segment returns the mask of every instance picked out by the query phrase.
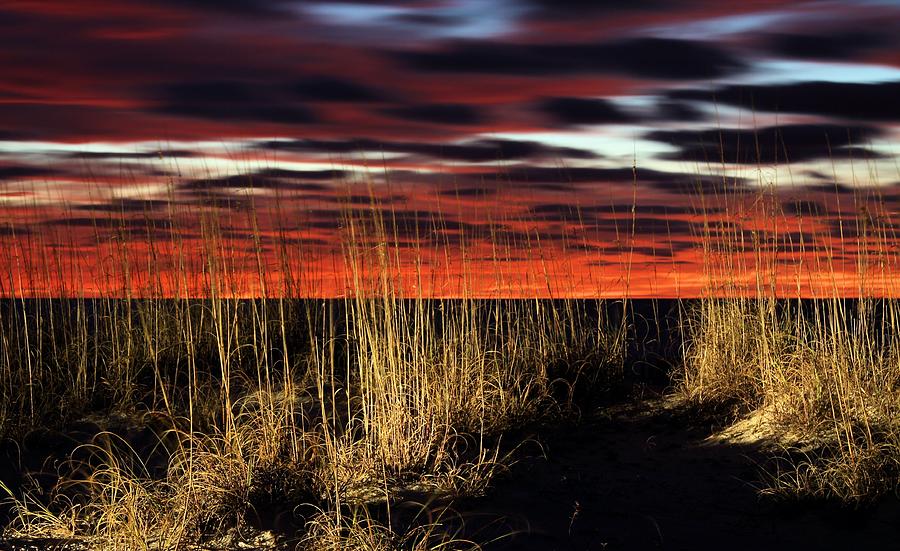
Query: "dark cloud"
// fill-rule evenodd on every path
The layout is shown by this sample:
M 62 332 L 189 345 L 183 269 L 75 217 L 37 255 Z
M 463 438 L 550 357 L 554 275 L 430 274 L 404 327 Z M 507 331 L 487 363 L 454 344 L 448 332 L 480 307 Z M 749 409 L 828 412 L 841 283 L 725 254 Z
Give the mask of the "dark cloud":
M 21 141 L 31 139 L 35 136 L 30 133 L 22 131 L 11 131 L 0 129 L 0 141 Z
M 876 224 L 867 223 L 862 219 L 847 218 L 846 216 L 839 218 L 833 218 L 827 219 L 828 232 L 831 237 L 852 240 L 858 240 L 862 238 L 868 238 L 881 239 L 887 237 L 900 235 L 900 222 L 882 221 Z
M 571 221 L 576 221 L 580 218 L 587 219 L 612 215 L 621 216 L 629 216 L 633 213 L 639 215 L 655 215 L 659 216 L 676 215 L 691 215 L 699 213 L 697 208 L 687 205 L 640 204 L 634 205 L 623 203 L 604 205 L 586 205 L 582 206 L 562 203 L 549 203 L 532 206 L 529 210 L 531 216 L 543 219 L 557 219 Z M 703 211 L 707 214 L 715 214 L 721 212 L 721 208 L 709 207 Z
M 805 114 L 877 121 L 900 121 L 900 81 L 867 84 L 815 81 L 778 85 L 731 85 L 711 90 L 677 90 L 669 93 L 670 97 L 678 99 L 700 100 L 737 106 L 758 111 Z
M 622 111 L 612 102 L 606 99 L 594 98 L 557 97 L 543 100 L 538 105 L 539 110 L 549 116 L 557 123 L 564 125 L 581 125 L 627 123 L 636 121 L 633 117 Z
M 745 179 L 728 177 L 700 176 L 684 175 L 679 178 L 673 178 L 669 181 L 661 180 L 650 182 L 649 185 L 661 191 L 677 195 L 688 196 L 694 198 L 705 197 L 722 198 L 742 196 L 751 193 L 753 190 Z
M 180 9 L 187 9 L 208 12 L 215 12 L 246 16 L 266 16 L 283 15 L 285 6 L 290 0 L 152 0 L 156 3 Z
M 465 189 L 470 197 L 479 195 L 491 195 L 497 193 L 503 189 L 520 188 L 526 187 L 530 190 L 549 192 L 562 192 L 571 193 L 577 190 L 577 182 L 557 181 L 529 181 L 526 186 L 519 185 L 527 182 L 518 182 L 509 180 L 506 175 L 499 172 L 494 173 L 459 176 L 453 178 L 457 184 L 464 183 L 468 185 Z M 456 186 L 444 190 L 446 196 L 452 196 L 456 194 Z
M 165 218 L 133 217 L 120 217 L 116 218 L 104 217 L 67 217 L 65 218 L 56 218 L 43 221 L 40 225 L 47 226 L 69 228 L 115 229 L 139 232 L 151 229 L 172 228 L 174 221 Z
M 205 81 L 173 84 L 164 88 L 160 94 L 158 111 L 166 114 L 209 119 L 220 121 L 260 121 L 290 124 L 298 124 L 314 122 L 316 118 L 308 108 L 295 102 L 287 101 L 280 92 L 262 84 L 257 84 L 235 81 Z
M 388 209 L 384 209 L 380 214 L 390 226 L 390 232 L 401 237 L 411 238 L 444 234 L 448 232 L 455 232 L 464 231 L 468 233 L 475 233 L 484 228 L 479 224 L 473 224 L 452 219 L 441 213 L 437 212 Z
M 678 235 L 692 235 L 698 233 L 698 225 L 692 222 L 676 219 L 670 219 L 662 217 L 638 216 L 633 219 L 629 217 L 615 218 L 597 218 L 586 224 L 592 229 L 612 235 L 620 235 L 622 239 L 629 238 L 633 229 L 634 235 L 656 235 L 665 236 L 669 234 Z
M 134 152 L 94 151 L 71 152 L 67 156 L 72 158 L 104 160 L 145 160 L 175 158 L 192 158 L 200 156 L 199 152 L 187 150 L 175 149 L 161 149 L 157 151 Z
M 639 177 L 629 168 L 599 168 L 577 167 L 551 167 L 518 165 L 493 173 L 486 173 L 480 176 L 486 179 L 494 178 L 517 183 L 543 182 L 578 183 L 616 182 L 628 182 L 636 180 L 653 179 L 658 177 L 669 178 L 670 174 L 649 170 L 641 170 Z
M 582 18 L 588 15 L 605 14 L 649 10 L 666 6 L 670 7 L 674 4 L 685 3 L 676 1 L 664 2 L 657 0 L 633 0 L 625 3 L 620 0 L 528 0 L 531 5 L 535 8 L 534 17 L 541 18 L 549 17 L 563 19 L 575 19 Z
M 864 158 L 874 158 L 878 155 L 859 146 L 880 135 L 881 131 L 874 127 L 807 124 L 770 127 L 753 130 L 723 129 L 708 129 L 700 131 L 682 130 L 659 130 L 644 134 L 646 139 L 669 144 L 677 147 L 678 151 L 662 157 L 672 159 L 704 163 L 753 164 L 760 163 L 767 164 L 806 161 L 810 160 L 847 157 Z
M 416 4 L 418 0 L 149 0 L 163 6 L 209 14 L 218 14 L 257 18 L 283 18 L 299 17 L 301 12 L 300 8 L 318 4 L 326 5 L 341 4 L 398 6 L 407 6 Z
M 331 181 L 340 180 L 348 175 L 347 171 L 336 169 L 312 170 L 299 170 L 281 169 L 269 168 L 254 173 L 255 176 L 267 178 L 274 178 L 325 181 Z
M 829 32 L 809 33 L 775 33 L 763 36 L 762 40 L 768 50 L 778 56 L 810 59 L 833 60 L 849 60 L 858 58 L 869 52 L 884 48 L 889 48 L 896 45 L 897 41 L 893 34 L 887 34 L 876 28 L 871 24 L 868 28 L 849 30 L 834 29 Z
M 389 203 L 398 203 L 406 200 L 407 196 L 400 194 L 393 194 L 386 196 L 369 195 L 359 194 L 351 194 L 347 195 L 339 195 L 331 197 L 330 200 L 344 204 L 355 205 L 367 205 Z
M 486 226 L 456 220 L 442 213 L 425 210 L 411 210 L 399 208 L 375 207 L 368 205 L 360 205 L 352 208 L 338 209 L 312 209 L 308 211 L 309 219 L 304 225 L 309 228 L 325 230 L 334 230 L 351 218 L 357 220 L 362 224 L 370 223 L 377 218 L 384 220 L 389 229 L 390 238 L 413 239 L 424 241 L 435 239 L 444 240 L 448 238 L 450 233 L 464 232 L 473 235 L 486 230 Z M 383 238 L 375 232 L 364 238 L 379 241 Z
M 607 62 L 625 74 L 654 78 L 685 79 L 696 79 L 715 78 L 735 73 L 743 68 L 745 64 L 736 57 L 712 42 L 705 42 L 655 38 L 639 38 L 605 45 L 605 51 L 597 53 L 608 58 Z
M 482 124 L 486 119 L 485 114 L 474 106 L 462 104 L 441 104 L 405 105 L 381 110 L 386 114 L 396 118 L 403 119 L 413 122 L 427 124 L 456 125 L 465 126 Z
M 791 215 L 801 215 L 805 217 L 818 216 L 829 213 L 827 207 L 821 203 L 817 201 L 806 199 L 795 199 L 782 202 L 781 206 L 784 213 Z
M 703 112 L 694 106 L 686 102 L 668 101 L 663 100 L 656 103 L 656 110 L 653 116 L 656 120 L 663 121 L 694 122 L 700 121 L 706 118 Z
M 221 177 L 189 180 L 180 184 L 181 189 L 198 191 L 203 190 L 216 190 L 236 188 L 308 191 L 323 191 L 330 188 L 320 182 L 338 181 L 345 176 L 347 172 L 340 170 L 297 171 L 281 169 L 267 169 L 252 173 L 232 175 Z
M 164 209 L 170 204 L 169 201 L 159 200 L 137 199 L 126 198 L 124 199 L 117 199 L 108 203 L 98 204 L 82 205 L 74 206 L 75 210 L 105 212 L 120 212 L 125 213 L 158 211 Z
M 544 98 L 536 104 L 537 110 L 550 117 L 552 121 L 559 125 L 572 126 L 596 124 L 627 124 L 667 122 L 694 122 L 707 119 L 707 115 L 692 102 L 676 101 L 659 96 L 648 99 L 646 104 L 632 105 L 625 109 L 616 104 L 612 99 L 605 98 L 563 97 Z
M 443 48 L 427 51 L 413 51 L 391 52 L 392 56 L 416 69 L 429 72 L 510 74 L 527 75 L 548 75 L 598 73 L 615 73 L 655 79 L 700 79 L 715 78 L 735 73 L 744 68 L 744 62 L 715 43 L 661 38 L 635 38 L 620 41 L 582 44 L 517 44 L 482 41 L 469 41 L 446 44 Z
M 551 167 L 519 165 L 491 173 L 476 174 L 468 176 L 485 180 L 495 179 L 518 184 L 549 182 L 576 184 L 591 183 L 637 183 L 657 186 L 661 189 L 675 189 L 681 185 L 687 186 L 710 180 L 719 181 L 718 177 L 701 176 L 639 168 L 600 168 L 578 167 Z
M 395 153 L 426 156 L 438 159 L 477 163 L 542 158 L 592 159 L 597 157 L 596 153 L 582 149 L 550 146 L 539 142 L 497 139 L 483 139 L 457 143 L 397 142 L 359 138 L 347 140 L 311 140 L 273 141 L 264 143 L 259 147 L 270 150 L 315 153 L 346 154 L 372 152 L 379 153 Z
M 291 91 L 303 100 L 310 101 L 333 102 L 372 102 L 384 100 L 382 93 L 365 85 L 342 78 L 316 75 L 302 78 L 290 85 Z
M 56 176 L 62 173 L 59 169 L 46 168 L 24 165 L 0 165 L 0 182 L 16 180 L 41 179 Z
M 462 17 L 444 14 L 428 13 L 419 12 L 415 13 L 406 12 L 395 16 L 390 19 L 393 21 L 402 24 L 422 26 L 441 27 L 447 27 L 464 23 L 465 19 Z
M 653 246 L 631 246 L 626 243 L 610 246 L 601 247 L 598 252 L 615 255 L 640 255 L 648 258 L 645 259 L 634 258 L 635 262 L 645 263 L 649 260 L 652 261 L 658 259 L 659 261 L 669 265 L 673 264 L 672 259 L 681 251 L 698 249 L 699 245 L 694 243 L 684 244 L 680 242 L 675 242 L 667 241 Z M 621 260 L 615 263 L 621 263 Z
M 179 197 L 179 205 L 190 207 L 238 211 L 253 211 L 262 207 L 266 203 L 262 198 L 252 197 L 245 193 L 236 194 L 214 188 L 187 188 L 183 193 L 183 197 Z
M 751 248 L 746 252 L 763 251 L 777 254 L 776 262 L 801 262 L 809 263 L 810 259 L 804 259 L 798 255 L 804 254 L 819 253 L 825 253 L 830 250 L 828 247 L 810 242 L 810 236 L 804 236 L 804 241 L 791 241 L 788 237 L 774 243 L 770 243 L 757 247 Z M 791 257 L 786 258 L 780 255 L 791 255 Z M 827 261 L 827 256 L 821 259 Z
M 30 228 L 16 225 L 12 224 L 0 224 L 0 237 L 20 237 L 30 235 L 34 232 Z
M 854 195 L 858 192 L 853 188 L 841 183 L 831 182 L 827 182 L 804 187 L 805 189 L 811 193 L 815 193 L 828 196 L 841 196 Z
M 479 197 L 485 198 L 495 196 L 500 191 L 497 187 L 477 186 L 472 187 L 452 188 L 443 190 L 439 193 L 444 196 L 464 198 Z
M 607 168 L 548 166 L 518 164 L 483 171 L 451 174 L 427 173 L 399 170 L 388 171 L 387 178 L 392 182 L 416 184 L 428 184 L 442 186 L 442 195 L 476 197 L 480 195 L 490 196 L 502 189 L 518 190 L 522 189 L 565 192 L 586 191 L 586 184 L 621 184 L 647 186 L 676 194 L 718 193 L 722 192 L 739 193 L 746 189 L 747 183 L 743 178 L 731 178 L 723 182 L 723 177 L 661 171 L 643 168 Z

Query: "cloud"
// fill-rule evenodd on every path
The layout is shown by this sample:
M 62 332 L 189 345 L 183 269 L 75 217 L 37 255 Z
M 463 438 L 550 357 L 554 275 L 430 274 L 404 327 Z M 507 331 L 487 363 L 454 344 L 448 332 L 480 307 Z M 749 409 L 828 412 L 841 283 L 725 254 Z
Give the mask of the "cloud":
M 0 129 L 0 141 L 23 141 L 28 139 L 32 137 L 29 133 L 21 131 L 11 131 Z
M 654 179 L 658 177 L 669 178 L 671 174 L 648 170 L 641 170 L 639 176 L 629 168 L 600 168 L 578 167 L 553 167 L 518 165 L 492 173 L 485 173 L 474 176 L 486 179 L 492 177 L 513 183 L 546 182 L 574 183 L 609 182 L 628 182 L 638 179 Z
M 649 185 L 656 189 L 670 194 L 686 196 L 693 198 L 721 198 L 742 196 L 754 192 L 745 178 L 684 175 L 679 178 L 674 178 L 669 181 L 662 180 L 649 182 Z
M 624 203 L 618 203 L 603 205 L 580 205 L 561 203 L 546 203 L 533 206 L 528 210 L 531 216 L 546 220 L 559 220 L 576 221 L 580 218 L 594 219 L 593 218 L 615 215 L 630 217 L 631 214 L 664 216 L 677 215 L 693 215 L 698 213 L 698 208 L 688 205 L 640 204 L 633 205 Z M 706 214 L 716 214 L 721 212 L 721 208 L 709 207 L 702 212 Z
M 429 184 L 442 187 L 442 195 L 466 197 L 492 196 L 501 189 L 571 192 L 578 190 L 580 194 L 594 187 L 587 184 L 624 184 L 650 187 L 656 190 L 679 195 L 695 195 L 699 193 L 723 193 L 737 194 L 746 191 L 748 182 L 742 178 L 729 177 L 726 181 L 720 176 L 661 171 L 638 167 L 606 168 L 555 166 L 543 166 L 527 164 L 518 164 L 471 172 L 447 174 L 394 170 L 388 172 L 387 177 L 392 182 L 424 185 Z
M 591 221 L 586 225 L 590 228 L 607 234 L 620 235 L 623 240 L 631 237 L 632 227 L 635 235 L 657 235 L 661 236 L 676 235 L 693 235 L 699 232 L 703 227 L 696 223 L 678 219 L 671 219 L 663 217 L 637 216 L 633 220 L 629 217 L 615 218 L 597 218 Z
M 426 72 L 511 74 L 526 75 L 604 74 L 609 73 L 656 79 L 682 79 L 686 80 L 716 78 L 737 73 L 745 67 L 745 63 L 716 43 L 662 38 L 644 37 L 609 42 L 583 43 L 517 44 L 485 41 L 463 41 L 446 44 L 441 48 L 428 51 L 393 51 L 389 55 L 415 69 Z
M 34 233 L 30 228 L 12 224 L 6 224 L 0 223 L 0 237 L 21 237 L 31 235 Z
M 313 75 L 296 80 L 290 87 L 291 91 L 300 99 L 308 101 L 333 102 L 355 102 L 359 103 L 383 101 L 384 97 L 382 93 L 368 86 L 342 78 L 319 75 Z
M 325 191 L 331 188 L 319 182 L 327 182 L 336 181 L 346 176 L 347 172 L 340 170 L 322 170 L 300 171 L 281 169 L 268 169 L 255 172 L 212 178 L 205 178 L 189 180 L 178 185 L 181 189 L 197 191 L 202 190 L 219 190 L 236 188 L 308 191 Z
M 152 160 L 159 159 L 192 158 L 198 157 L 202 154 L 196 151 L 181 149 L 165 149 L 161 148 L 156 151 L 130 152 L 122 151 L 85 151 L 71 152 L 66 156 L 73 158 L 91 160 Z
M 0 165 L 0 182 L 16 180 L 41 179 L 56 176 L 63 172 L 57 169 L 37 167 L 25 165 Z
M 691 104 L 683 102 L 660 100 L 655 104 L 655 112 L 652 116 L 653 119 L 660 121 L 695 122 L 703 120 L 706 118 L 703 112 Z
M 828 213 L 828 208 L 821 202 L 809 199 L 794 199 L 781 202 L 782 211 L 786 214 L 791 215 L 797 215 L 805 217 L 816 217 Z
M 882 221 L 875 225 L 866 223 L 861 219 L 854 219 L 843 216 L 839 218 L 830 218 L 826 220 L 829 235 L 834 238 L 841 238 L 856 241 L 866 237 L 870 238 L 879 239 L 885 238 L 889 241 L 893 241 L 900 233 L 900 222 L 886 221 Z
M 777 85 L 731 85 L 708 90 L 689 89 L 672 91 L 668 95 L 674 99 L 697 100 L 726 104 L 759 111 L 805 114 L 863 120 L 882 121 L 900 121 L 900 81 L 877 83 L 847 83 L 820 81 Z
M 718 177 L 670 172 L 641 168 L 633 169 L 629 167 L 617 168 L 563 167 L 551 167 L 518 165 L 489 173 L 471 174 L 467 177 L 485 180 L 494 179 L 511 183 L 556 183 L 567 184 L 602 183 L 635 183 L 652 185 L 662 189 L 677 189 L 681 186 L 690 186 L 704 182 L 722 180 Z
M 182 206 L 201 208 L 210 208 L 243 212 L 258 211 L 266 202 L 263 198 L 253 197 L 246 193 L 232 193 L 226 190 L 211 187 L 207 188 L 187 187 L 182 189 L 181 197 L 179 197 L 178 204 Z
M 708 129 L 699 131 L 685 130 L 657 130 L 645 134 L 643 138 L 675 146 L 679 150 L 673 153 L 662 155 L 663 158 L 703 163 L 754 164 L 761 163 L 768 164 L 794 162 L 833 158 L 877 158 L 879 154 L 858 146 L 866 144 L 869 140 L 881 135 L 880 129 L 868 126 L 845 126 L 829 124 L 806 124 L 745 130 L 731 129 Z
M 870 25 L 869 28 L 850 30 L 831 30 L 831 32 L 811 33 L 772 33 L 761 37 L 763 43 L 768 50 L 777 56 L 821 60 L 848 60 L 857 59 L 872 51 L 896 46 L 896 39 L 891 35 L 884 33 Z
M 852 156 L 873 158 L 900 122 L 900 82 L 799 82 L 800 73 L 779 85 L 751 68 L 775 66 L 789 58 L 849 63 L 794 64 L 830 80 L 853 74 L 888 74 L 897 64 L 897 45 L 887 5 L 839 0 L 807 11 L 785 2 L 718 3 L 707 0 L 614 2 L 610 0 L 439 1 L 423 0 L 151 0 L 95 3 L 90 10 L 48 2 L 13 2 L 0 8 L 0 51 L 13 52 L 0 60 L 0 139 L 19 142 L 1 144 L 0 187 L 6 196 L 0 218 L 30 225 L 51 246 L 86 237 L 76 261 L 96 265 L 91 228 L 127 237 L 139 252 L 145 232 L 193 238 L 211 208 L 238 255 L 251 249 L 248 210 L 255 207 L 263 243 L 310 243 L 322 249 L 338 249 L 340 217 L 349 210 L 367 218 L 372 208 L 400 222 L 401 245 L 488 241 L 492 233 L 519 245 L 538 236 L 561 258 L 580 274 L 588 257 L 613 260 L 632 249 L 638 258 L 670 255 L 668 232 L 675 236 L 673 267 L 700 256 L 680 249 L 702 232 L 694 208 L 703 205 L 718 230 L 720 221 L 758 198 L 755 184 L 727 174 L 754 174 L 734 163 L 805 161 Z M 803 182 L 815 181 L 805 171 L 819 168 L 821 186 L 804 186 L 772 197 L 787 218 L 802 216 L 827 239 L 828 219 L 851 210 L 853 187 L 833 183 L 828 162 L 795 167 Z M 646 148 L 688 163 L 719 162 L 724 145 L 726 176 L 678 171 L 636 149 L 641 168 L 631 169 L 631 129 L 595 129 L 601 140 L 577 126 L 631 124 L 657 142 Z M 785 115 L 786 128 L 735 129 L 733 109 L 722 109 L 724 131 L 715 130 L 714 103 Z M 323 166 L 344 154 L 386 152 L 385 169 L 368 172 L 377 199 L 367 197 L 357 158 L 340 171 L 277 168 Z M 149 171 L 177 167 L 182 174 L 169 195 L 159 187 L 177 176 L 158 177 Z M 170 213 L 177 227 L 158 229 L 141 221 L 122 225 L 117 219 L 166 219 Z M 878 187 L 885 195 L 881 210 L 897 211 L 900 193 Z M 187 162 L 159 163 L 156 143 L 176 144 L 162 158 L 185 157 Z M 626 238 L 635 216 L 637 243 L 617 243 L 615 229 Z M 55 179 L 50 188 L 6 183 L 30 179 Z M 892 163 L 879 160 L 870 167 L 884 178 Z M 855 242 L 834 253 L 854 261 Z M 293 233 L 283 241 L 274 228 L 283 222 Z M 41 226 L 40 220 L 59 217 L 73 223 Z M 613 269 L 591 271 L 591 278 L 622 274 Z M 517 247 L 501 254 L 535 260 Z M 33 194 L 40 207 L 21 212 Z M 490 247 L 469 248 L 475 259 Z M 684 280 L 701 280 L 696 268 Z M 70 153 L 80 142 L 89 152 Z
M 567 125 L 620 124 L 624 123 L 635 122 L 635 118 L 625 113 L 608 100 L 597 98 L 585 98 L 558 97 L 542 100 L 538 105 L 538 110 L 548 115 L 558 124 Z
M 590 15 L 631 12 L 649 10 L 666 6 L 671 8 L 673 4 L 684 3 L 671 0 L 667 3 L 656 0 L 633 0 L 625 3 L 620 0 L 529 0 L 535 10 L 531 17 L 539 18 L 578 19 Z
M 116 199 L 107 203 L 98 204 L 80 205 L 74 206 L 75 210 L 85 211 L 133 213 L 138 212 L 147 212 L 163 210 L 171 203 L 165 200 L 160 200 L 138 199 L 126 198 L 124 199 Z
M 347 172 L 343 170 L 337 169 L 309 170 L 296 170 L 273 168 L 271 169 L 266 169 L 253 173 L 257 176 L 268 178 L 283 178 L 322 181 L 331 181 L 338 180 L 347 176 Z
M 222 13 L 246 16 L 268 16 L 283 15 L 289 0 L 152 0 L 157 3 L 180 9 L 189 9 L 203 12 Z
M 442 104 L 413 104 L 383 109 L 382 112 L 393 117 L 419 123 L 429 123 L 445 125 L 462 126 L 477 125 L 483 123 L 486 119 L 485 114 L 474 106 L 463 104 L 440 103 Z
M 183 82 L 167 86 L 161 91 L 159 111 L 166 114 L 209 119 L 220 121 L 260 121 L 290 124 L 301 124 L 315 122 L 316 118 L 310 110 L 299 103 L 291 102 L 265 84 L 255 84 L 237 81 L 202 81 L 200 82 Z
M 736 73 L 744 68 L 744 63 L 721 47 L 711 42 L 690 41 L 660 38 L 637 38 L 626 41 L 611 43 L 604 46 L 605 51 L 599 52 L 606 57 L 609 64 L 623 73 L 652 78 L 677 79 L 698 79 L 715 78 Z
M 171 220 L 163 218 L 135 217 L 120 217 L 116 218 L 104 217 L 62 217 L 45 220 L 39 225 L 52 227 L 73 228 L 110 229 L 115 229 L 139 233 L 148 230 L 167 228 L 172 228 L 175 223 Z
M 551 146 L 536 141 L 495 139 L 481 139 L 458 143 L 403 142 L 357 138 L 345 140 L 322 140 L 306 139 L 286 141 L 270 141 L 259 145 L 263 149 L 309 153 L 340 154 L 365 153 L 394 153 L 425 156 L 430 158 L 474 163 L 547 158 L 556 159 L 590 159 L 597 158 L 597 154 L 591 151 L 576 148 Z

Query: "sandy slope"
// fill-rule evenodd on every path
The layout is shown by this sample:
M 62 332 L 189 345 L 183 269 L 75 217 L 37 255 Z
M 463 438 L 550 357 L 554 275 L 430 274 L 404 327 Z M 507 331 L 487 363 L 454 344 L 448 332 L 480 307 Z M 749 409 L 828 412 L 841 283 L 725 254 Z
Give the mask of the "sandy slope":
M 764 458 L 755 447 L 721 444 L 708 439 L 711 429 L 691 423 L 689 417 L 655 399 L 613 408 L 571 427 L 554 431 L 546 441 L 546 459 L 538 457 L 520 462 L 489 496 L 473 507 L 470 529 L 475 530 L 481 513 L 509 516 L 509 524 L 522 531 L 512 538 L 492 545 L 488 549 L 556 550 L 645 549 L 896 549 L 900 542 L 900 502 L 893 498 L 873 508 L 857 511 L 816 504 L 780 504 L 760 499 L 751 484 L 758 479 L 758 464 Z

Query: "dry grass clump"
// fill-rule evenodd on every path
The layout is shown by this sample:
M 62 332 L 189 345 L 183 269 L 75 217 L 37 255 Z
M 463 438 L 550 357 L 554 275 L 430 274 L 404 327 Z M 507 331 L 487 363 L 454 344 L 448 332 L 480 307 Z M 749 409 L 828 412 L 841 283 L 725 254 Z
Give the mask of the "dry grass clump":
M 89 414 L 99 413 L 133 415 L 148 410 L 160 410 L 172 416 L 187 416 L 198 425 L 209 424 L 224 414 L 220 394 L 232 385 L 265 387 L 294 376 L 289 370 L 306 350 L 304 306 L 301 301 L 223 299 L 215 296 L 211 298 L 183 299 L 148 298 L 144 299 L 97 298 L 11 299 L 0 302 L 0 407 L 4 414 L 0 419 L 0 434 L 18 437 L 35 427 L 58 427 Z M 289 340 L 297 349 L 281 345 Z
M 26 442 L 34 427 L 52 425 L 66 444 L 49 460 L 23 469 L 53 469 L 50 479 L 9 488 L 12 520 L 4 537 L 72 539 L 99 549 L 150 549 L 230 548 L 274 530 L 282 541 L 286 534 L 300 534 L 300 546 L 312 549 L 468 549 L 476 546 L 459 538 L 459 523 L 449 515 L 454 498 L 481 494 L 504 467 L 517 443 L 503 440 L 510 428 L 544 417 L 576 412 L 578 394 L 601 389 L 622 375 L 626 324 L 600 302 L 405 298 L 402 273 L 384 252 L 392 234 L 376 213 L 373 220 L 348 220 L 345 241 L 349 291 L 346 300 L 238 298 L 228 277 L 234 273 L 215 233 L 209 234 L 202 265 L 209 285 L 205 296 L 188 298 L 13 299 L 1 304 L 0 331 L 5 353 L 0 360 L 0 408 L 5 412 L 3 433 Z M 419 495 L 428 503 L 419 517 L 402 519 L 391 510 L 408 495 Z M 93 427 L 74 441 L 69 438 L 73 425 Z M 26 448 L 22 463 L 39 460 Z M 267 274 L 260 265 L 261 288 Z
M 891 290 L 883 284 L 897 268 L 891 244 L 895 236 L 892 218 L 876 188 L 825 198 L 823 204 L 836 228 L 830 235 L 810 235 L 802 213 L 784 214 L 782 191 L 762 184 L 756 194 L 716 196 L 732 217 L 754 221 L 750 230 L 725 220 L 707 220 L 703 235 L 698 236 L 704 253 L 706 273 L 717 294 L 689 304 L 682 328 L 685 344 L 683 366 L 676 375 L 676 389 L 688 403 L 714 413 L 728 426 L 720 437 L 747 442 L 769 442 L 777 451 L 764 493 L 796 498 L 826 498 L 856 505 L 900 489 L 900 304 L 895 298 L 877 298 Z M 844 297 L 848 278 L 855 282 L 854 299 Z M 841 203 L 852 199 L 856 214 L 848 217 Z M 839 251 L 855 250 L 853 266 Z M 786 227 L 797 227 L 797 231 L 782 238 Z M 807 272 L 819 274 L 815 283 Z M 809 292 L 820 298 L 805 298 Z
M 551 393 L 561 365 L 586 378 L 591 370 L 621 372 L 621 355 L 605 346 L 622 344 L 592 322 L 567 320 L 568 329 L 553 324 L 547 302 L 388 300 L 383 298 L 311 303 L 307 313 L 311 350 L 290 379 L 255 359 L 254 342 L 273 339 L 265 325 L 248 329 L 256 333 L 238 345 L 227 336 L 184 365 L 205 366 L 183 374 L 193 387 L 181 389 L 169 370 L 159 369 L 156 387 L 146 389 L 145 400 L 155 391 L 165 409 L 133 420 L 134 425 L 102 433 L 71 451 L 57 483 L 43 499 L 14 495 L 14 520 L 5 533 L 7 537 L 58 537 L 82 541 L 98 549 L 179 549 L 237 541 L 243 531 L 277 530 L 305 533 L 304 545 L 331 548 L 388 549 L 465 548 L 439 519 L 455 497 L 481 494 L 504 465 L 512 445 L 501 447 L 503 433 L 518 424 L 571 410 L 570 396 L 558 401 Z M 390 525 L 390 510 L 399 495 L 431 496 L 435 517 L 404 526 Z M 569 365 L 569 353 L 591 348 L 595 362 Z M 552 328 L 567 340 L 549 347 L 546 328 Z M 388 518 L 369 516 L 372 508 L 387 511 Z M 140 424 L 147 417 L 155 420 L 153 431 Z M 130 409 L 146 408 L 147 402 L 135 402 Z M 216 353 L 230 358 L 216 365 Z M 578 383 L 567 378 L 566 389 Z
M 313 340 L 310 370 L 314 371 L 328 466 L 332 470 L 335 503 L 386 499 L 394 488 L 427 488 L 430 493 L 481 492 L 499 466 L 499 437 L 508 429 L 546 414 L 574 410 L 572 388 L 620 377 L 624 359 L 625 325 L 610 319 L 603 303 L 539 300 L 514 300 L 402 298 L 405 287 L 400 259 L 387 252 L 398 231 L 395 223 L 384 220 L 382 210 L 373 207 L 369 215 L 347 217 L 344 241 L 352 296 L 341 304 L 331 303 L 309 320 Z
M 547 338 L 546 332 L 557 326 L 543 314 L 553 311 L 545 301 L 403 300 L 385 296 L 355 298 L 344 305 L 350 313 L 346 318 L 326 313 L 325 319 L 350 319 L 349 327 L 327 324 L 315 332 L 324 341 L 312 363 L 316 371 L 324 442 L 322 475 L 330 489 L 326 497 L 331 512 L 349 509 L 350 528 L 346 516 L 319 518 L 325 524 L 317 526 L 316 541 L 329 541 L 338 535 L 348 538 L 345 545 L 366 549 L 382 549 L 386 545 L 400 545 L 395 534 L 388 538 L 368 520 L 362 532 L 356 524 L 370 508 L 386 506 L 389 512 L 395 495 L 417 494 L 452 503 L 455 497 L 481 495 L 507 463 L 512 444 L 502 447 L 502 435 L 511 428 L 540 417 L 572 411 L 568 393 L 561 400 L 551 394 L 556 382 L 553 366 L 569 361 L 559 351 L 594 349 L 596 364 L 571 365 L 572 371 L 609 371 L 610 375 L 621 372 L 622 351 L 606 348 L 610 342 L 620 345 L 624 338 L 609 339 L 616 327 L 600 331 L 588 316 L 565 322 L 573 324 L 559 347 L 542 346 L 536 335 Z M 438 545 L 435 539 L 448 536 L 431 520 L 403 536 L 403 548 L 457 547 L 463 544 L 454 537 Z
M 379 551 L 391 551 L 397 549 L 413 551 L 431 551 L 436 550 L 459 551 L 472 551 L 481 549 L 481 545 L 446 530 L 443 516 L 449 513 L 445 509 L 439 517 L 431 520 L 424 518 L 418 519 L 411 528 L 399 534 L 384 524 L 366 515 L 364 511 L 349 515 L 323 512 L 309 522 L 307 535 L 298 542 L 298 549 L 321 550 Z
M 248 423 L 232 433 L 215 435 L 178 433 L 173 429 L 162 437 L 177 441 L 172 449 L 163 450 L 166 464 L 163 474 L 155 474 L 141 452 L 121 437 L 108 433 L 97 434 L 94 443 L 82 446 L 73 452 L 47 502 L 27 498 L 15 500 L 15 517 L 4 535 L 16 538 L 52 537 L 82 542 L 96 549 L 181 549 L 212 539 L 225 537 L 248 526 L 260 526 L 260 515 L 285 513 L 304 503 L 316 504 L 318 492 L 311 456 L 289 458 L 285 453 L 267 454 L 272 448 L 271 432 L 260 431 L 254 423 Z
M 727 404 L 744 419 L 724 432 L 729 438 L 766 439 L 777 441 L 785 453 L 774 469 L 767 493 L 805 497 L 833 498 L 852 503 L 871 500 L 900 488 L 900 335 L 897 324 L 898 302 L 889 299 L 815 300 L 798 303 L 763 298 L 755 299 L 713 299 L 701 301 L 686 327 L 691 338 L 678 388 L 689 402 L 706 407 Z

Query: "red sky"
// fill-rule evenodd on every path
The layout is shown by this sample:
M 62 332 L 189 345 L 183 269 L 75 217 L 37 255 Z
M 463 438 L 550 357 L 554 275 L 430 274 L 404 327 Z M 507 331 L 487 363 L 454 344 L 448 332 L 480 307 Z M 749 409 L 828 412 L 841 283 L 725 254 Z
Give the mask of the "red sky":
M 734 2 L 642 0 L 630 3 L 534 0 L 259 1 L 243 0 L 60 1 L 12 0 L 0 10 L 0 294 L 205 294 L 213 271 L 224 286 L 218 292 L 341 296 L 352 286 L 350 255 L 363 260 L 361 286 L 383 285 L 382 273 L 405 294 L 503 296 L 685 296 L 765 289 L 785 295 L 895 294 L 900 173 L 896 143 L 900 113 L 900 9 L 893 2 L 836 0 L 816 2 Z M 373 219 L 385 220 L 388 236 L 370 227 Z

